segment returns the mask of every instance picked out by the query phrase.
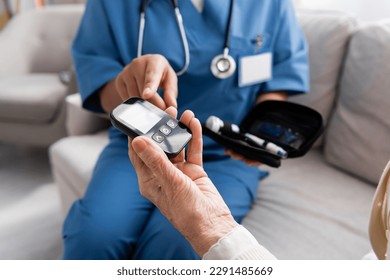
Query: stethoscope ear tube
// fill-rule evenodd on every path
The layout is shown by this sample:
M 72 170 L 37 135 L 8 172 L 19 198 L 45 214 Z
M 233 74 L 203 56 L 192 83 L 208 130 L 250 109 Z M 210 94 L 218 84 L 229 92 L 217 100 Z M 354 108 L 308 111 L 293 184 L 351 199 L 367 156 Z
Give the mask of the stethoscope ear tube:
M 188 43 L 187 38 L 185 32 L 182 16 L 181 14 L 176 0 L 172 0 L 172 4 L 174 8 L 176 18 L 180 32 L 181 40 L 182 40 L 185 58 L 185 62 L 183 68 L 175 74 L 179 76 L 185 73 L 189 67 L 190 61 L 190 56 Z M 143 40 L 145 28 L 145 15 L 149 0 L 143 0 L 141 4 L 140 20 L 139 29 L 138 41 L 137 50 L 137 57 L 140 57 L 142 54 Z
M 139 33 L 138 38 L 137 55 L 137 57 L 139 57 L 143 54 L 142 53 L 143 38 L 145 26 L 145 12 L 141 12 L 140 15 Z
M 185 32 L 183 21 L 179 8 L 176 5 L 175 10 L 176 17 L 178 24 L 178 26 L 180 31 L 180 35 L 182 40 L 185 56 L 185 63 L 182 69 L 176 73 L 178 77 L 179 76 L 180 76 L 186 72 L 189 66 L 190 62 L 190 58 L 189 47 L 187 39 Z

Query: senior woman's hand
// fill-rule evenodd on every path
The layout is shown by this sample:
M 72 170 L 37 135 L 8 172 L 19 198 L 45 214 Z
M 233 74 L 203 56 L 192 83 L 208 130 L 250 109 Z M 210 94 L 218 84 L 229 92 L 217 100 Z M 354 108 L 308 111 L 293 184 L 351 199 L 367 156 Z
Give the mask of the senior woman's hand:
M 189 145 L 186 159 L 183 151 L 176 157 L 170 160 L 160 148 L 151 140 L 145 137 L 138 137 L 133 140 L 129 140 L 129 155 L 138 175 L 139 185 L 141 194 L 147 198 L 159 208 L 161 212 L 191 244 L 194 249 L 200 256 L 204 255 L 211 246 L 238 225 L 232 216 L 230 211 L 217 190 L 202 167 L 202 132 L 200 123 L 191 111 L 185 111 L 180 120 L 192 130 L 193 137 Z

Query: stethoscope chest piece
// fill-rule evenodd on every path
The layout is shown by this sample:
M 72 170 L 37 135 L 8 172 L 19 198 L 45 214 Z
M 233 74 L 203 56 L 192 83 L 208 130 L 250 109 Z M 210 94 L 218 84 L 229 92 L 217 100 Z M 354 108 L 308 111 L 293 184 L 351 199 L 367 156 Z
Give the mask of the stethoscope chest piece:
M 220 79 L 224 79 L 228 78 L 233 75 L 236 69 L 236 63 L 234 59 L 229 55 L 225 53 L 223 54 L 217 55 L 212 61 L 210 67 L 212 73 L 215 77 Z

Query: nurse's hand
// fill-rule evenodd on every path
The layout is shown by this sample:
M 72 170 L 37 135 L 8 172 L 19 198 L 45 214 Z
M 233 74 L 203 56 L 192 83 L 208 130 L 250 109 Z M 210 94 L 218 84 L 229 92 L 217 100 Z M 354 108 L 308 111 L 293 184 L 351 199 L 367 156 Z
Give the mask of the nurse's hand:
M 195 251 L 202 257 L 211 246 L 233 229 L 237 224 L 219 193 L 203 169 L 202 156 L 202 132 L 200 123 L 190 111 L 185 111 L 180 120 L 191 129 L 193 137 L 189 145 L 186 160 L 183 151 L 176 158 L 169 160 L 163 151 L 151 139 L 144 137 L 138 137 L 129 142 L 129 155 L 138 175 L 139 185 L 141 194 L 147 198 L 159 208 L 161 212 L 191 244 Z
M 103 109 L 107 112 L 109 112 L 122 102 L 131 97 L 140 97 L 147 100 L 163 110 L 171 106 L 177 107 L 177 101 L 176 101 L 178 93 L 177 86 L 177 75 L 166 59 L 161 55 L 154 54 L 150 55 L 144 55 L 135 59 L 123 69 L 121 73 L 112 81 L 107 84 L 100 92 L 100 99 Z M 160 97 L 157 92 L 159 88 L 163 90 L 163 98 Z

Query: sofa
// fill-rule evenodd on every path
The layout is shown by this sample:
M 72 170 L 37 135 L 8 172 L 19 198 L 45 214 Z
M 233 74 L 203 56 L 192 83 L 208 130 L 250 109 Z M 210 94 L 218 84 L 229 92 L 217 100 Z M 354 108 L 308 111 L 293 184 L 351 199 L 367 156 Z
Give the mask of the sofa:
M 15 16 L 0 33 L 0 141 L 11 143 L 46 147 L 66 135 L 65 122 L 65 97 L 68 93 L 67 77 L 72 64 L 69 49 L 80 20 L 84 7 L 83 5 L 57 5 L 23 12 Z
M 259 182 L 258 193 L 252 208 L 243 223 L 254 235 L 260 243 L 270 250 L 277 258 L 293 260 L 300 259 L 361 259 L 370 249 L 368 226 L 371 206 L 377 183 L 384 168 L 390 157 L 390 118 L 389 114 L 390 96 L 390 21 L 363 24 L 353 17 L 342 13 L 334 12 L 299 11 L 298 16 L 310 47 L 310 73 L 311 89 L 308 94 L 291 97 L 290 101 L 306 105 L 315 109 L 321 113 L 325 122 L 325 132 L 308 154 L 300 158 L 283 160 L 280 168 L 260 167 L 269 171 L 270 175 Z M 107 120 L 81 109 L 81 100 L 77 94 L 67 97 L 68 120 L 67 125 L 69 136 L 58 141 L 50 147 L 50 156 L 53 174 L 63 203 L 63 211 L 65 216 L 73 201 L 83 196 L 98 156 L 108 141 L 106 132 Z

